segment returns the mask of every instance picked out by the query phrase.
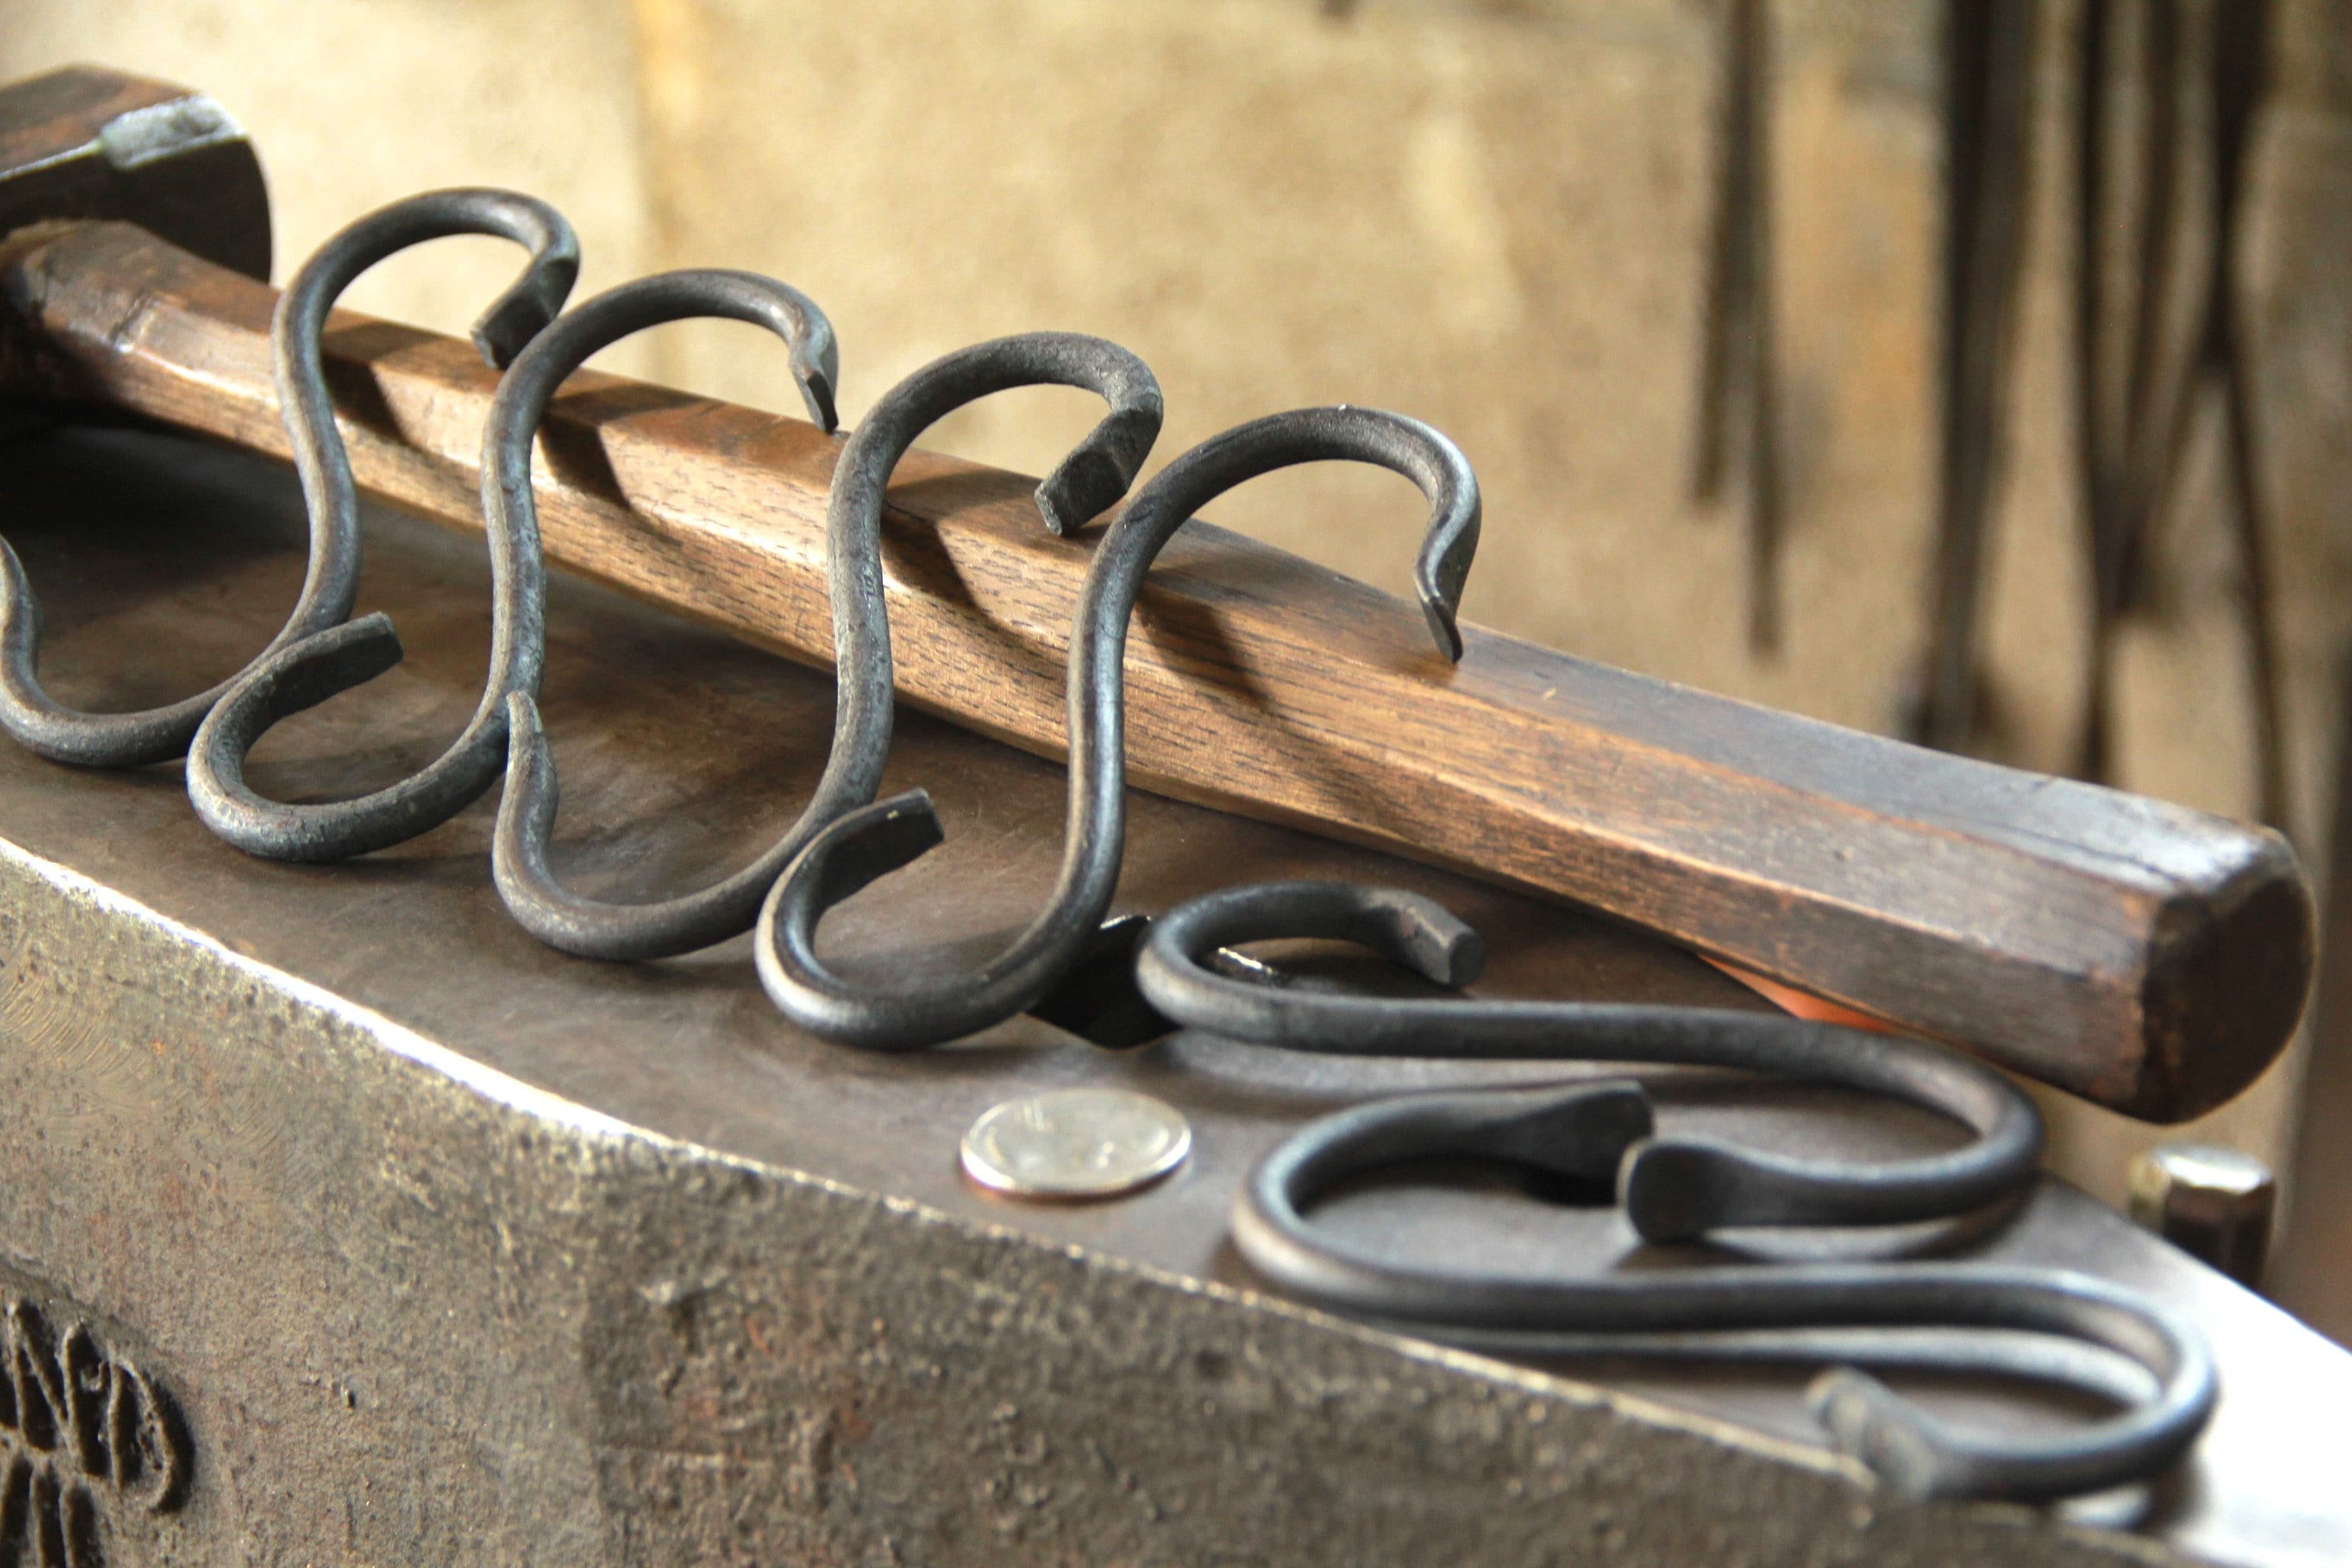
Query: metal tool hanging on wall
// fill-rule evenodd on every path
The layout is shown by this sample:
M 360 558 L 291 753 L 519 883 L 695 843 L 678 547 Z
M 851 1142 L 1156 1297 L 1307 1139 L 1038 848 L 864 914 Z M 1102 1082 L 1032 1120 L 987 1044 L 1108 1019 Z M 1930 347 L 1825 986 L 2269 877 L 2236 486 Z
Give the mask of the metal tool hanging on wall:
M 2074 764 L 2080 776 L 2105 782 L 2114 772 L 2115 641 L 2121 623 L 2153 607 L 2154 533 L 2176 503 L 2180 468 L 2210 393 L 2221 400 L 2225 490 L 2244 648 L 2258 816 L 2275 826 L 2286 822 L 2288 773 L 2275 630 L 2268 574 L 2268 512 L 2262 489 L 2262 432 L 2240 261 L 2254 122 L 2267 88 L 2271 25 L 2269 0 L 2231 0 L 2189 14 L 2179 0 L 2085 0 L 2078 52 L 2075 268 L 2076 459 L 2092 587 L 2090 634 Z M 2191 181 L 2205 179 L 2205 253 L 2199 267 L 2188 266 L 2185 233 L 2200 207 Z M 2185 342 L 2179 333 L 2183 292 L 2198 289 Z M 2200 68 L 2203 103 L 2188 105 L 2192 63 Z M 2185 143 L 2184 124 L 2205 130 L 2201 151 Z
M 1979 641 L 1989 537 L 1999 484 L 2030 187 L 2034 67 L 2041 16 L 2039 0 L 1950 0 L 1945 15 L 1946 61 L 1945 214 L 1940 386 L 1941 438 L 1926 636 L 1905 727 L 1912 738 L 1943 750 L 1966 751 L 1985 719 Z
M 1780 640 L 1781 484 L 1780 464 L 1780 416 L 1773 329 L 1770 98 L 1772 55 L 1769 0 L 1727 0 L 1721 27 L 1715 208 L 1710 227 L 1696 435 L 1691 471 L 1692 499 L 1710 506 L 1724 498 L 1736 455 L 1744 455 L 1745 602 L 1748 644 L 1759 654 L 1775 651 Z
M 2078 776 L 2105 783 L 2115 771 L 2115 648 L 2120 625 L 2153 608 L 2154 532 L 2176 503 L 2180 467 L 2210 392 L 2221 401 L 2223 472 L 2246 670 L 2257 816 L 2276 826 L 2286 821 L 2288 773 L 2262 479 L 2262 442 L 2240 262 L 2252 130 L 2267 85 L 2271 27 L 2268 0 L 2188 7 L 2179 0 L 2084 0 L 2076 47 L 2074 188 L 2075 455 L 2089 590 L 2086 654 L 2073 765 Z M 1979 647 L 1993 509 L 1999 489 L 2030 184 L 2038 0 L 1954 0 L 1948 15 L 1947 212 L 1942 456 L 1927 651 L 1907 727 L 1914 738 L 1946 750 L 1968 751 L 1987 723 Z M 2205 216 L 2202 264 L 2189 266 L 2185 237 L 2201 208 Z M 2184 104 L 2193 73 L 2201 82 L 2202 103 Z M 2194 289 L 2186 338 L 2180 335 L 2184 294 Z M 2193 150 L 2182 132 L 2201 127 L 2206 145 Z

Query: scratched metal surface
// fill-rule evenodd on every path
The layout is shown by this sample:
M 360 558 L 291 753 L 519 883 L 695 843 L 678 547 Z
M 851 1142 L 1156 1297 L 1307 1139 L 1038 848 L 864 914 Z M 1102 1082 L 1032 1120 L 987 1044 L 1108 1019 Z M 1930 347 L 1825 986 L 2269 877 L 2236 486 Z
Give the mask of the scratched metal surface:
M 0 749 L 0 834 L 12 844 L 525 1084 L 635 1128 L 1057 1247 L 1239 1290 L 1193 1297 L 1206 1310 L 1256 1312 L 1251 1279 L 1223 1240 L 1229 1195 L 1257 1153 L 1302 1117 L 1391 1089 L 1449 1081 L 1532 1082 L 1600 1068 L 1334 1062 L 1184 1036 L 1135 1054 L 1106 1054 L 1024 1019 L 946 1050 L 883 1059 L 824 1046 L 786 1027 L 760 994 L 744 942 L 657 965 L 601 966 L 544 950 L 505 919 L 487 874 L 490 802 L 404 848 L 338 868 L 291 868 L 249 860 L 209 837 L 187 811 L 177 770 L 80 774 Z M 2352 1439 L 2352 1358 L 2065 1187 L 2049 1183 L 1985 1254 L 2087 1268 L 2161 1294 L 2197 1315 L 2215 1340 L 2226 1388 L 2220 1417 L 2187 1472 L 2148 1493 L 2092 1500 L 2058 1516 L 2004 1510 L 1908 1510 L 1827 1481 L 1790 1447 L 1727 1445 L 1744 1465 L 1761 1451 L 1828 1492 L 1791 1492 L 1771 1542 L 1743 1534 L 1758 1561 L 1925 1561 L 1990 1528 L 2015 1562 L 2175 1551 L 2240 1563 L 2352 1560 L 2352 1508 L 2340 1485 Z M 782 825 L 820 770 L 831 718 L 831 681 L 573 581 L 557 583 L 545 706 L 565 784 L 557 863 L 581 889 L 644 898 L 721 871 Z M 123 708 L 182 694 L 233 668 L 272 631 L 300 575 L 299 510 L 289 477 L 250 459 L 154 433 L 65 430 L 10 446 L 7 529 L 49 612 L 42 673 L 62 700 Z M 1313 837 L 1136 794 L 1120 907 L 1149 910 L 1234 880 L 1313 875 L 1398 882 L 1441 896 L 1487 936 L 1490 993 L 1759 1004 L 1689 956 L 1590 916 Z M 1024 922 L 1052 881 L 1064 789 L 1058 768 L 911 713 L 903 719 L 887 787 L 929 786 L 950 833 L 945 848 L 851 901 L 825 927 L 844 966 L 894 966 L 986 951 Z M 475 702 L 488 622 L 478 542 L 376 513 L 362 606 L 394 615 L 409 659 L 374 685 L 279 727 L 257 751 L 253 779 L 267 793 L 316 796 L 380 784 L 434 754 Z M 1133 1199 L 1097 1205 L 1024 1206 L 977 1190 L 957 1172 L 956 1139 L 975 1114 L 1018 1089 L 1115 1083 L 1165 1096 L 1192 1119 L 1196 1152 L 1176 1177 Z M 1424 1255 L 1504 1249 L 1572 1273 L 1658 1262 L 1609 1211 L 1557 1206 L 1466 1175 L 1421 1189 L 1371 1188 L 1333 1205 L 1334 1222 L 1397 1238 Z M 1607 1440 L 1627 1446 L 1726 1443 L 1715 1418 L 1806 1448 L 1819 1444 L 1801 1402 L 1803 1375 L 1608 1364 L 1496 1384 L 1574 1395 L 1584 1379 L 1661 1402 L 1606 1414 Z M 1668 1119 L 1787 1148 L 1902 1149 L 1948 1136 L 1927 1118 L 1815 1093 L 1655 1073 Z M 1442 1525 L 1438 1538 L 1479 1530 L 1507 1562 L 1512 1510 L 1540 1510 L 1507 1443 L 1484 1476 L 1486 1513 Z M 1625 1561 L 1670 1560 L 1664 1517 L 1635 1510 L 1600 1530 Z M 1966 1420 L 2068 1419 L 2053 1404 L 1928 1388 Z M 1074 1511 L 1063 1537 L 1034 1533 L 1033 1561 L 1112 1561 Z M 950 1529 L 889 1548 L 908 1562 L 967 1560 Z M 1205 1561 L 1199 1538 L 1170 1535 L 1134 1561 Z M 1687 1509 L 1737 1513 L 1693 1468 Z M 1449 1360 L 1427 1375 L 1470 1385 L 1501 1376 Z M 49 1253 L 0 1229 L 0 1248 L 17 1267 Z M 1311 1529 L 1275 1561 L 1325 1560 Z M 1346 1474 L 1321 1477 L 1322 1506 L 1347 1502 Z M 671 1561 L 641 1542 L 614 1560 Z

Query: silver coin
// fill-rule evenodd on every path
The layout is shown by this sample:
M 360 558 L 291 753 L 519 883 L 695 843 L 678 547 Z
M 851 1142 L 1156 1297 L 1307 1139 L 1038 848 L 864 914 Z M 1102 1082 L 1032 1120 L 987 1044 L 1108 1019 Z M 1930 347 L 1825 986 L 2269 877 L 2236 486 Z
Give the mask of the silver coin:
M 1175 1108 L 1153 1097 L 1124 1089 L 1087 1088 L 1042 1092 L 1001 1103 L 980 1116 L 961 1140 L 961 1163 L 971 1179 L 997 1192 L 1029 1198 L 1080 1199 L 1120 1196 L 1153 1183 L 1176 1168 L 1188 1155 L 1192 1139 L 1188 1122 Z

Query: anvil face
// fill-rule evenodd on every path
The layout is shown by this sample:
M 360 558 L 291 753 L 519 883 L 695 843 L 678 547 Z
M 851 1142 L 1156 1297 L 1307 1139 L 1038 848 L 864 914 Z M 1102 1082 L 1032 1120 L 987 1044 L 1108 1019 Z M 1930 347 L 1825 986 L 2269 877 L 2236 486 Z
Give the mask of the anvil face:
M 1827 1454 L 1799 1398 L 1805 1373 L 1526 1364 L 1460 1353 L 1302 1310 L 1262 1289 L 1224 1244 L 1232 1192 L 1260 1153 L 1307 1116 L 1408 1086 L 1549 1081 L 1606 1067 L 1328 1061 L 1185 1035 L 1112 1054 L 1032 1019 L 916 1058 L 866 1057 L 796 1035 L 765 1005 L 741 942 L 658 965 L 596 965 L 544 950 L 504 918 L 487 869 L 489 804 L 402 849 L 332 868 L 262 864 L 211 840 L 189 813 L 176 769 L 89 774 L 0 752 L 0 1279 L 11 1306 L 3 1560 L 123 1563 L 1478 1563 L 1928 1561 L 2320 1563 L 2352 1556 L 2352 1512 L 2339 1494 L 2352 1359 L 2057 1183 L 1971 1254 L 2088 1269 L 2158 1294 L 2200 1321 L 2220 1354 L 2225 1404 L 2184 1474 L 2153 1491 L 2054 1513 L 1897 1502 Z M 567 788 L 558 865 L 583 890 L 650 898 L 724 870 L 773 835 L 823 765 L 831 681 L 572 581 L 552 592 L 547 714 Z M 62 431 L 12 445 L 9 531 L 50 611 L 46 675 L 69 701 L 124 707 L 194 689 L 266 641 L 300 577 L 299 509 L 290 479 L 261 464 L 155 433 Z M 1149 910 L 1231 881 L 1308 875 L 1395 882 L 1441 897 L 1487 936 L 1491 993 L 1759 1004 L 1696 962 L 1610 923 L 1402 862 L 1136 793 L 1120 909 Z M 859 896 L 825 926 L 827 952 L 865 973 L 987 952 L 1028 920 L 1053 879 L 1064 795 L 1059 769 L 908 713 L 887 788 L 928 785 L 948 827 L 942 850 Z M 256 782 L 285 799 L 356 792 L 430 757 L 474 704 L 488 612 L 479 543 L 372 514 L 365 607 L 391 611 L 411 652 L 397 671 L 272 733 Z M 1185 1111 L 1195 1149 L 1170 1180 L 1108 1205 L 1021 1206 L 967 1183 L 956 1150 L 974 1117 L 1015 1092 L 1087 1083 L 1141 1089 Z M 1482 1256 L 1578 1273 L 1688 1261 L 1638 1244 L 1612 1209 L 1559 1205 L 1465 1172 L 1347 1194 L 1322 1212 L 1334 1226 L 1427 1259 Z M 1770 1147 L 1891 1152 L 1949 1139 L 1931 1120 L 1833 1096 L 1652 1073 L 1664 1116 Z M 2068 1419 L 2064 1407 L 1948 1387 L 1927 1394 L 1958 1420 Z

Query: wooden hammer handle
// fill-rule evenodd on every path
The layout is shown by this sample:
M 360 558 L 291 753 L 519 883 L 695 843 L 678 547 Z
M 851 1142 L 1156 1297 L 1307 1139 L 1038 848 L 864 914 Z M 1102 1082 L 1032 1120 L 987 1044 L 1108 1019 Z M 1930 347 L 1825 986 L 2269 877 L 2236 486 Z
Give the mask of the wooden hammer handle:
M 1431 650 L 1415 607 L 1334 573 L 1202 523 L 1169 549 L 1140 605 L 1128 656 L 1129 776 L 1159 792 L 1311 829 L 1591 905 L 1799 987 L 1964 1045 L 2023 1073 L 2146 1119 L 2181 1120 L 2228 1100 L 2274 1058 L 2297 1022 L 2313 963 L 2311 900 L 2292 852 L 2277 834 L 2121 793 L 1937 753 L 1609 668 L 1471 627 L 1458 668 Z M 797 658 L 829 665 L 833 641 L 824 572 L 824 510 L 837 443 L 798 421 L 586 373 L 557 402 L 542 437 L 541 521 L 551 561 Z M 1064 746 L 1064 657 L 1073 604 L 1093 545 L 1044 532 L 1025 478 L 919 452 L 901 465 L 886 536 L 898 689 L 906 700 L 1040 754 Z M 85 223 L 20 235 L 0 264 L 17 353 L 52 393 L 92 398 L 268 452 L 286 451 L 268 367 L 270 289 L 124 225 Z M 476 464 L 495 379 L 464 342 L 346 313 L 335 318 L 327 350 L 359 480 L 368 489 L 456 526 L 477 527 Z

